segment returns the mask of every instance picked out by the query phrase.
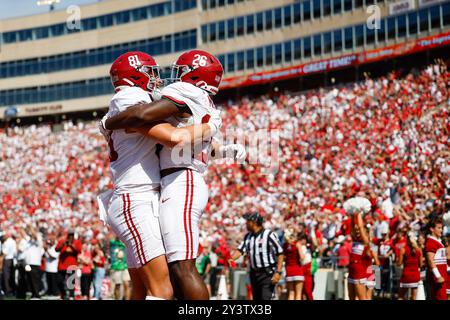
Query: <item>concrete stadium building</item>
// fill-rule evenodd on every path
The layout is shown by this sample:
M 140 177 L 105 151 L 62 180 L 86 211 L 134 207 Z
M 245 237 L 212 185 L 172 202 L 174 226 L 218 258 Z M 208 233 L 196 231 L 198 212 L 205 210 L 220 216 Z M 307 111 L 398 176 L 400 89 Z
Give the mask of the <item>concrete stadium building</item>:
M 447 46 L 450 42 L 450 1 L 434 0 L 276 0 L 107 0 L 78 8 L 0 21 L 0 121 L 7 119 L 17 121 L 30 117 L 41 120 L 44 115 L 52 115 L 56 122 L 72 112 L 92 112 L 106 109 L 113 92 L 109 76 L 109 65 L 123 52 L 135 50 L 144 51 L 154 56 L 162 68 L 167 70 L 181 52 L 189 49 L 200 48 L 217 54 L 225 69 L 224 89 L 254 85 L 312 74 L 405 55 Z

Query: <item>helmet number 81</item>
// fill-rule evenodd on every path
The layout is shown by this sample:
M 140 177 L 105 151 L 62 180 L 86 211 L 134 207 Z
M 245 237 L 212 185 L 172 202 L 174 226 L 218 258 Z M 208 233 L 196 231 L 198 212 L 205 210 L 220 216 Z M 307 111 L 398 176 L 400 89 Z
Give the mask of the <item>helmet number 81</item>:
M 207 62 L 207 57 L 199 54 L 195 54 L 194 56 L 195 58 L 192 63 L 194 67 L 205 66 L 206 66 Z
M 140 65 L 140 61 L 139 60 L 138 55 L 132 55 L 128 57 L 129 64 L 130 66 L 135 68 L 136 67 Z

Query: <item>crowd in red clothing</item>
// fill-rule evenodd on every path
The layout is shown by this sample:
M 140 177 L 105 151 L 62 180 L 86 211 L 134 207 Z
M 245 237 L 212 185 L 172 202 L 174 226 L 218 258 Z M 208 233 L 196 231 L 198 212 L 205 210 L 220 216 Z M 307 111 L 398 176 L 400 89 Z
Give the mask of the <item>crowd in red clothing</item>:
M 264 141 L 257 147 L 247 146 L 248 154 L 259 152 L 261 147 L 279 143 L 277 158 L 271 151 L 256 163 L 237 164 L 222 160 L 211 164 L 206 178 L 210 192 L 209 201 L 201 227 L 201 241 L 204 246 L 218 245 L 225 266 L 231 248 L 237 246 L 245 233 L 243 213 L 258 210 L 265 218 L 265 226 L 274 229 L 283 239 L 283 231 L 290 227 L 298 234 L 304 233 L 325 265 L 334 259 L 337 267 L 345 267 L 350 255 L 348 247 L 350 231 L 349 219 L 342 205 L 345 200 L 357 194 L 363 195 L 372 202 L 372 212 L 364 217 L 379 251 L 380 264 L 384 265 L 391 255 L 399 257 L 407 233 L 411 231 L 423 242 L 421 230 L 430 214 L 441 215 L 450 210 L 450 154 L 449 147 L 450 71 L 439 61 L 423 70 L 413 70 L 407 73 L 396 71 L 377 79 L 367 78 L 360 82 L 294 94 L 283 92 L 233 101 L 217 106 L 222 110 L 223 130 L 229 142 L 230 134 L 250 142 L 249 133 L 264 129 L 279 134 L 279 141 Z M 16 232 L 31 224 L 44 235 L 44 239 L 62 237 L 68 229 L 74 229 L 83 242 L 103 242 L 111 233 L 98 218 L 95 196 L 111 185 L 106 145 L 94 122 L 74 124 L 65 121 L 62 131 L 54 133 L 49 125 L 11 128 L 8 134 L 0 131 L 0 229 Z M 278 160 L 276 167 L 269 165 L 268 158 Z

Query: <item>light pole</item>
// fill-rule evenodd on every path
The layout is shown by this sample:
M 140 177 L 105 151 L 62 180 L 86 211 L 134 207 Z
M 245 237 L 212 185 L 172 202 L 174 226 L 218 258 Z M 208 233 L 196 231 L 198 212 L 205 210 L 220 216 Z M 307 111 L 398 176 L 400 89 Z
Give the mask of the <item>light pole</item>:
M 52 11 L 54 10 L 54 6 L 56 3 L 60 3 L 60 0 L 37 0 L 37 5 L 40 6 L 48 5 L 50 9 L 50 11 Z

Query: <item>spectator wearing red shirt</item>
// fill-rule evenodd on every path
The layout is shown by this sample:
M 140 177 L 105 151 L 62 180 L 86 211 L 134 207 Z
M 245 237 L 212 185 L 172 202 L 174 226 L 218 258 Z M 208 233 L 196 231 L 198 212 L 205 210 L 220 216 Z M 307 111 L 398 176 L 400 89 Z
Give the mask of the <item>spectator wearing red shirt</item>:
M 339 236 L 338 238 L 338 242 L 341 242 L 340 246 L 338 250 L 338 258 L 337 265 L 338 269 L 343 269 L 348 267 L 350 261 L 350 257 L 352 241 L 350 236 Z
M 67 290 L 69 293 L 69 297 L 74 300 L 74 282 L 75 278 L 73 276 L 77 269 L 78 260 L 78 256 L 82 250 L 82 245 L 80 241 L 75 239 L 73 230 L 69 230 L 66 236 L 60 239 L 57 244 L 55 250 L 60 253 L 58 267 L 58 275 L 59 273 L 58 285 L 63 299 L 67 299 Z

